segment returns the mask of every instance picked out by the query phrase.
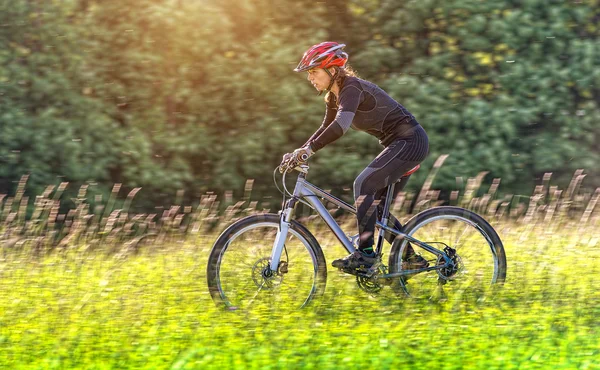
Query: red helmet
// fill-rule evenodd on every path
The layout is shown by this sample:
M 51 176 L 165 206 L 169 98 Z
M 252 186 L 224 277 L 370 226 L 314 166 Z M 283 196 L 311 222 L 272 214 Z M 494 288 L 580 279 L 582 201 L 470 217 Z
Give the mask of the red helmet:
M 342 50 L 347 45 L 334 42 L 323 42 L 313 46 L 306 51 L 297 67 L 293 70 L 296 72 L 302 72 L 314 68 L 328 68 L 333 66 L 344 67 L 348 59 L 348 54 Z

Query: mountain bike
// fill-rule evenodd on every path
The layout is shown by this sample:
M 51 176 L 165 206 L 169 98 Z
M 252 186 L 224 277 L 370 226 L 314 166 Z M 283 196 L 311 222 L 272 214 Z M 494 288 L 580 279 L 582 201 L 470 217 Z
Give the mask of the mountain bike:
M 207 269 L 207 280 L 210 293 L 216 304 L 232 309 L 247 309 L 262 303 L 272 305 L 291 302 L 302 308 L 324 294 L 327 278 L 327 267 L 323 251 L 317 239 L 306 227 L 292 217 L 296 204 L 303 203 L 314 209 L 348 253 L 354 252 L 357 235 L 347 236 L 320 199 L 332 203 L 345 211 L 356 214 L 356 208 L 305 180 L 309 169 L 308 163 L 291 163 L 284 168 L 278 167 L 273 173 L 276 187 L 283 194 L 282 209 L 277 214 L 271 213 L 255 214 L 238 220 L 223 231 L 215 242 L 210 253 Z M 446 297 L 448 288 L 455 288 L 457 292 L 486 290 L 494 285 L 505 281 L 507 268 L 504 248 L 498 234 L 488 222 L 474 212 L 459 207 L 441 206 L 428 209 L 413 216 L 403 225 L 390 225 L 390 207 L 396 185 L 404 186 L 409 176 L 420 167 L 418 166 L 405 173 L 401 179 L 387 187 L 376 224 L 377 237 L 375 250 L 379 262 L 367 272 L 357 272 L 355 278 L 359 287 L 370 294 L 378 293 L 384 286 L 391 286 L 397 293 L 419 299 L 430 299 L 434 297 Z M 409 249 L 414 249 L 429 262 L 426 268 L 411 269 L 403 260 Z M 293 194 L 286 188 L 285 175 L 293 170 L 299 171 Z M 382 262 L 384 239 L 392 240 L 387 266 Z M 283 192 L 277 184 L 276 171 L 283 172 Z

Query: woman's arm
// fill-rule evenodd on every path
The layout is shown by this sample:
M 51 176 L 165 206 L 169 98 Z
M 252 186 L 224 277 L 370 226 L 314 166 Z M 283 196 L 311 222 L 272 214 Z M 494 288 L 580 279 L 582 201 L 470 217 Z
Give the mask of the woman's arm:
M 320 136 L 323 131 L 333 122 L 336 116 L 337 110 L 334 105 L 333 107 L 326 103 L 326 110 L 324 118 L 322 124 L 311 136 L 302 146 L 302 147 L 306 146 L 319 136 Z
M 334 119 L 333 122 L 326 127 L 324 127 L 322 132 L 315 138 L 306 143 L 309 145 L 314 153 L 328 144 L 333 142 L 342 136 L 350 127 L 358 106 L 361 102 L 362 94 L 362 90 L 355 86 L 349 85 L 340 92 L 340 104 Z

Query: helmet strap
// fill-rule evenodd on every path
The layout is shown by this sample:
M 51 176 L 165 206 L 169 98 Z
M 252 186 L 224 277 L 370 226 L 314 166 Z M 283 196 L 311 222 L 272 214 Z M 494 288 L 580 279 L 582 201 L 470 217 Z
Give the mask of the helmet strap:
M 324 68 L 325 72 L 329 75 L 330 79 L 330 83 L 327 89 L 320 91 L 318 95 L 319 96 L 325 91 L 329 92 L 335 82 L 335 77 L 336 77 L 338 73 L 338 69 L 336 67 L 335 69 L 335 73 L 332 75 L 328 68 Z

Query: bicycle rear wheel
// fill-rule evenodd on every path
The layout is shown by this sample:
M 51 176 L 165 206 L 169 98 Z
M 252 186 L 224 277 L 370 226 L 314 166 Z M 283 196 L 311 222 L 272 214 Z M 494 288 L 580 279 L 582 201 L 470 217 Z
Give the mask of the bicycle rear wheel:
M 296 221 L 292 221 L 277 271 L 271 271 L 269 266 L 272 249 L 279 226 L 279 214 L 261 214 L 247 217 L 238 221 L 225 230 L 216 241 L 210 254 L 207 269 L 207 277 L 209 290 L 215 303 L 224 305 L 230 309 L 255 309 L 277 307 L 299 308 L 305 306 L 315 298 L 323 294 L 326 282 L 326 264 L 322 250 L 313 235 L 303 226 Z
M 446 250 L 449 255 L 453 255 L 453 266 L 402 277 L 394 285 L 398 292 L 417 299 L 446 298 L 448 293 L 479 297 L 485 295 L 492 285 L 505 282 L 507 268 L 505 252 L 501 240 L 492 226 L 476 213 L 457 207 L 436 207 L 415 215 L 403 228 L 404 233 L 439 250 Z M 444 259 L 429 252 L 404 238 L 397 238 L 392 245 L 389 262 L 391 273 L 414 269 L 402 261 L 411 245 L 431 266 L 441 266 L 445 264 Z

